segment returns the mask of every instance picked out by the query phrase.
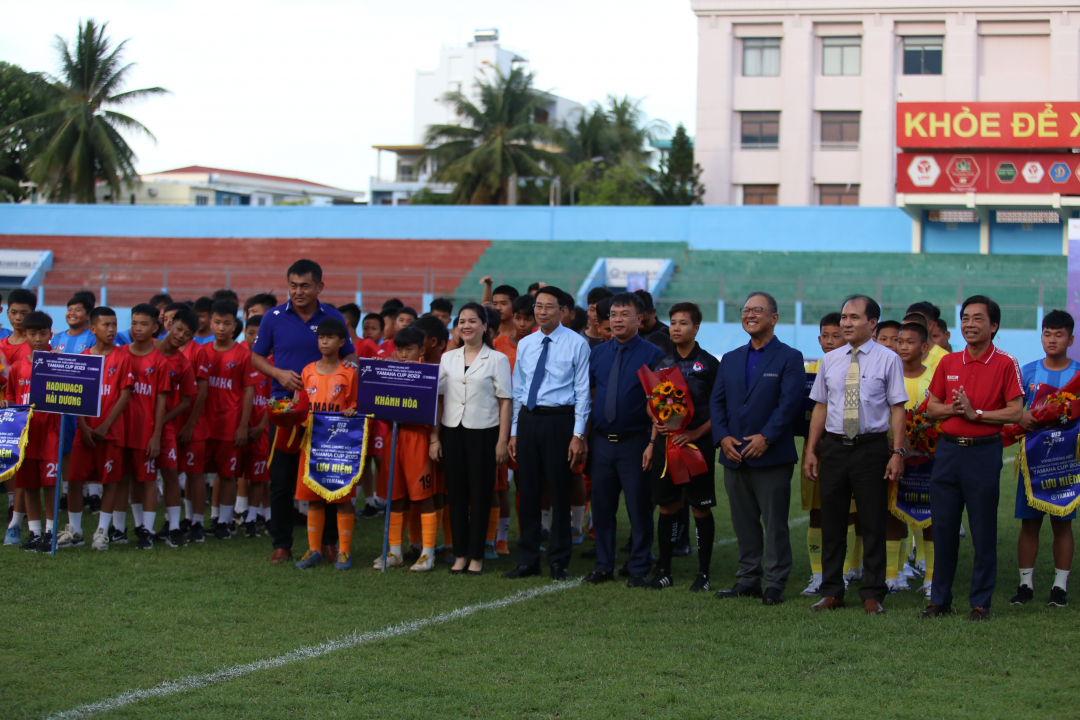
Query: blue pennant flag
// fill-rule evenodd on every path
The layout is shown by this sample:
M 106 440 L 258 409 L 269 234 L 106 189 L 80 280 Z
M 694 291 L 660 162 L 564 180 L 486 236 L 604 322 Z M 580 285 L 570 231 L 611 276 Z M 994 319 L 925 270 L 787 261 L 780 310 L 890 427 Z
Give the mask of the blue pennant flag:
M 896 482 L 890 483 L 889 509 L 894 516 L 905 523 L 918 529 L 924 529 L 931 525 L 930 480 L 935 460 L 931 457 L 921 464 L 905 464 L 903 476 Z
M 315 413 L 311 415 L 310 425 L 307 429 L 301 449 L 301 466 L 305 485 L 325 500 L 332 502 L 348 496 L 360 478 L 366 457 L 369 416 L 359 415 L 349 418 L 340 413 Z
M 0 410 L 0 483 L 13 477 L 23 460 L 25 448 L 28 440 L 28 426 L 33 413 L 30 405 L 11 405 Z
M 1074 420 L 1063 426 L 1057 425 L 1029 433 L 1024 437 L 1019 459 L 1028 502 L 1031 507 L 1057 517 L 1067 516 L 1080 506 L 1080 420 Z

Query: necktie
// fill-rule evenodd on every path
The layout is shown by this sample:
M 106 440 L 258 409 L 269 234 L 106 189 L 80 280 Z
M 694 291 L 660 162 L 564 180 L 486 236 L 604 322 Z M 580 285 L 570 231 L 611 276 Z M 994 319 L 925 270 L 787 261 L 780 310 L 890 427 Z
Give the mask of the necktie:
M 617 415 L 617 403 L 619 384 L 619 377 L 621 369 L 621 359 L 625 346 L 621 344 L 616 344 L 615 352 L 615 356 L 609 376 L 605 397 L 604 416 L 606 421 L 609 425 L 615 422 Z
M 845 383 L 845 390 L 843 414 L 843 427 L 844 433 L 848 438 L 853 438 L 859 434 L 859 427 L 860 367 L 857 349 L 851 352 L 851 361 Z
M 550 337 L 545 337 L 542 342 L 542 350 L 533 374 L 527 402 L 527 407 L 530 411 L 534 409 L 536 405 L 540 388 L 546 369 L 549 346 L 552 341 Z

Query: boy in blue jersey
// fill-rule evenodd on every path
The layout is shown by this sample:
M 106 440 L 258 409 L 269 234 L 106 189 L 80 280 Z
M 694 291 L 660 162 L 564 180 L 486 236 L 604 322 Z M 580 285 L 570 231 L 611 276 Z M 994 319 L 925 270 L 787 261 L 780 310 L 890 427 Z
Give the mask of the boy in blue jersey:
M 1068 348 L 1073 345 L 1074 320 L 1068 312 L 1055 310 L 1043 317 L 1041 339 L 1046 358 L 1025 365 L 1022 370 L 1023 389 L 1025 394 L 1025 412 L 1020 423 L 1027 431 L 1039 428 L 1030 415 L 1031 402 L 1041 384 L 1060 389 L 1080 371 L 1080 363 L 1067 357 Z M 1018 545 L 1018 556 L 1020 571 L 1020 584 L 1010 603 L 1016 605 L 1029 603 L 1034 597 L 1033 573 L 1038 551 L 1039 535 L 1045 513 L 1028 505 L 1023 479 L 1019 475 L 1014 516 L 1022 522 Z M 1074 539 L 1071 522 L 1076 516 L 1075 511 L 1064 517 L 1051 517 L 1055 579 L 1047 605 L 1054 607 L 1065 607 L 1067 603 L 1067 583 L 1074 551 Z
M 89 316 L 95 305 L 95 295 L 88 291 L 78 291 L 74 295 L 67 304 L 65 320 L 69 326 L 68 330 L 59 332 L 52 336 L 51 344 L 54 352 L 73 354 L 79 354 L 96 345 L 96 339 L 89 327 Z M 67 483 L 68 471 L 74 438 L 77 431 L 76 419 L 75 415 L 65 415 L 62 419 L 64 434 L 62 477 L 64 481 L 63 492 L 60 503 L 61 509 L 68 510 Z M 74 506 L 81 510 L 81 498 L 74 501 Z

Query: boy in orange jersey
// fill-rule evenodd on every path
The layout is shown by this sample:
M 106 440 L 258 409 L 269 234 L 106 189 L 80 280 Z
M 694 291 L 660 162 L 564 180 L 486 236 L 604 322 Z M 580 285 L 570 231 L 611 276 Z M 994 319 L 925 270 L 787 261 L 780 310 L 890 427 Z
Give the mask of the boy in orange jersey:
M 259 536 L 260 524 L 265 525 L 269 515 L 269 484 L 268 461 L 270 455 L 267 405 L 271 395 L 271 386 L 270 379 L 259 373 L 255 387 L 254 403 L 249 424 L 249 444 L 243 448 L 241 466 L 243 473 L 243 479 L 247 485 L 247 504 L 244 526 L 245 537 L 253 538 Z M 249 317 L 245 329 L 245 343 L 250 349 L 254 344 L 262 318 L 262 314 Z
M 82 353 L 104 357 L 101 396 L 101 414 L 98 418 L 82 417 L 77 418 L 78 431 L 74 440 L 69 481 L 69 524 L 58 537 L 58 548 L 83 545 L 81 526 L 81 488 L 84 481 L 103 485 L 98 527 L 93 535 L 92 546 L 94 550 L 107 550 L 109 546 L 108 536 L 114 508 L 118 505 L 126 514 L 126 496 L 120 493 L 123 446 L 125 435 L 124 412 L 131 398 L 134 382 L 130 367 L 130 354 L 113 345 L 118 330 L 116 314 L 110 307 L 97 307 L 90 313 L 90 329 L 96 340 L 95 345 Z
M 433 570 L 435 546 L 438 530 L 438 523 L 434 500 L 434 469 L 428 453 L 430 425 L 399 423 L 394 464 L 393 491 L 391 501 L 389 529 L 389 551 L 386 562 L 388 568 L 405 564 L 402 553 L 402 532 L 404 512 L 414 503 L 419 504 L 422 526 L 422 549 L 419 559 L 410 569 L 416 573 Z M 394 339 L 398 361 L 409 363 L 420 362 L 425 343 L 425 333 L 417 327 L 408 327 L 398 332 Z M 380 468 L 380 484 L 389 484 L 390 448 L 389 443 L 385 448 Z M 382 556 L 374 561 L 374 569 L 382 569 Z
M 358 376 L 355 368 L 344 365 L 339 356 L 349 337 L 348 329 L 343 322 L 335 318 L 329 318 L 320 322 L 316 330 L 321 359 L 306 366 L 301 373 L 302 391 L 308 393 L 311 411 L 341 413 L 347 417 L 355 417 L 358 385 Z M 308 469 L 301 465 L 297 482 L 295 499 L 309 502 L 307 528 L 309 549 L 295 566 L 300 569 L 312 568 L 323 561 L 321 550 L 327 502 L 304 483 L 302 478 Z M 336 506 L 339 541 L 335 569 L 346 570 L 351 567 L 351 543 L 355 519 L 353 500 L 356 495 L 355 486 L 349 495 L 329 503 Z
M 208 424 L 208 438 L 205 451 L 206 470 L 215 469 L 221 486 L 219 522 L 214 531 L 219 540 L 231 539 L 237 476 L 240 471 L 240 449 L 249 443 L 250 420 L 259 373 L 252 367 L 249 348 L 233 340 L 237 325 L 237 305 L 229 301 L 217 301 L 211 308 L 211 329 L 214 335 L 214 341 L 203 346 L 203 357 L 208 367 L 208 391 L 204 410 Z
M 15 487 L 22 490 L 23 500 L 31 534 L 21 549 L 32 552 L 50 552 L 52 543 L 54 495 L 58 471 L 57 463 L 60 420 L 59 413 L 33 413 L 28 430 L 28 437 L 22 462 L 14 477 Z M 32 371 L 32 351 L 49 351 L 53 320 L 44 312 L 29 312 L 20 318 L 20 327 L 27 350 L 10 368 L 3 401 L 0 408 L 13 404 L 28 404 Z M 42 533 L 42 488 L 44 492 L 45 531 Z
M 439 365 L 449 340 L 449 331 L 439 315 L 433 313 L 420 317 L 413 326 L 424 333 L 425 340 L 421 361 L 426 364 Z M 452 535 L 449 519 L 449 507 L 445 484 L 445 475 L 441 463 L 434 463 L 434 505 L 438 522 L 437 526 L 443 529 L 443 547 L 448 554 L 445 559 L 451 565 L 455 560 L 452 551 Z M 414 533 L 418 533 L 422 543 L 422 523 L 417 515 L 416 530 L 410 530 L 410 541 Z M 412 518 L 409 525 L 412 527 Z

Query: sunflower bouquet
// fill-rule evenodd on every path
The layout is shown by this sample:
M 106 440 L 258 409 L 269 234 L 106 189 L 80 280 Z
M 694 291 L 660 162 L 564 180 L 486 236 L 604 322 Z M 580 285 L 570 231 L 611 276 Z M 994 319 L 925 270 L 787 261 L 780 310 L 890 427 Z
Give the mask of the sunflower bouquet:
M 925 404 L 907 411 L 906 418 L 906 431 L 908 443 L 913 450 L 926 456 L 933 455 L 937 445 L 942 435 L 941 423 L 930 420 L 927 414 Z
M 297 430 L 307 422 L 310 414 L 310 403 L 306 392 L 298 392 L 293 397 L 289 396 L 273 399 L 267 405 L 267 411 L 270 422 L 279 429 L 275 437 L 275 447 L 292 452 L 298 451 L 303 432 Z
M 662 423 L 667 424 L 674 419 L 674 424 L 679 424 L 682 416 L 687 415 L 687 408 L 685 403 L 686 395 L 685 391 L 676 387 L 670 380 L 664 380 L 652 388 L 648 395 L 647 400 L 650 408 L 656 416 Z
M 670 473 L 673 483 L 680 484 L 688 482 L 692 476 L 702 474 L 708 470 L 701 452 L 692 442 L 681 446 L 673 443 L 671 437 L 685 430 L 692 421 L 694 408 L 685 379 L 678 367 L 665 368 L 655 372 L 643 365 L 637 373 L 646 395 L 646 410 L 654 421 L 666 429 L 664 474 Z

